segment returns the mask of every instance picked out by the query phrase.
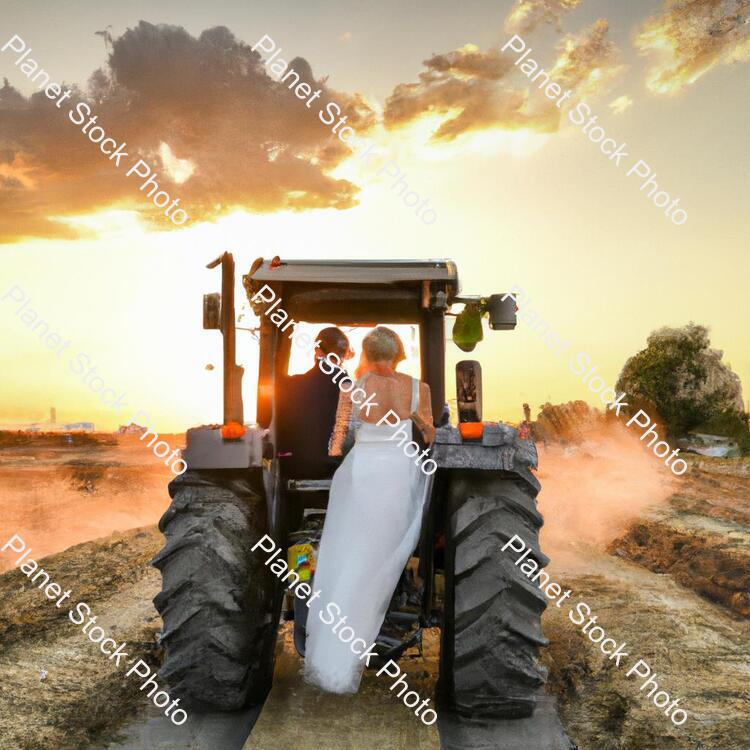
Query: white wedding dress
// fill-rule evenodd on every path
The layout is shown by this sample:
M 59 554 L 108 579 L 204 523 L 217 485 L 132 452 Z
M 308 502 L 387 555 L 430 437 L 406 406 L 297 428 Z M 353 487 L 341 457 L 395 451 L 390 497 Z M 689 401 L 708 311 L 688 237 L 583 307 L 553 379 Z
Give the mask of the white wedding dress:
M 305 658 L 305 680 L 327 691 L 337 693 L 353 693 L 357 691 L 366 659 L 360 659 L 348 644 L 341 641 L 333 629 L 342 617 L 347 617 L 339 632 L 349 625 L 355 632 L 351 639 L 362 639 L 369 647 L 378 634 L 397 583 L 417 543 L 421 525 L 425 475 L 399 445 L 400 438 L 389 439 L 402 425 L 411 440 L 413 423 L 408 418 L 393 426 L 360 422 L 356 405 L 352 421 L 356 436 L 354 446 L 346 456 L 333 478 L 314 580 L 314 590 L 321 590 L 321 596 L 312 602 L 307 620 L 307 636 Z M 412 379 L 411 413 L 417 410 L 419 381 Z M 329 603 L 338 605 L 341 614 L 333 607 L 327 609 Z M 365 649 L 358 643 L 356 649 L 361 652 Z M 321 612 L 329 625 L 320 619 Z

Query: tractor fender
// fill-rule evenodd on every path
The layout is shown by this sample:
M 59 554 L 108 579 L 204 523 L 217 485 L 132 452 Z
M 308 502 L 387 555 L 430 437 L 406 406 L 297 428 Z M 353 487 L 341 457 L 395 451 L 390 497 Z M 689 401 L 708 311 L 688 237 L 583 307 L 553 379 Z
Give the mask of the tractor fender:
M 187 430 L 186 447 L 181 454 L 190 471 L 200 470 L 235 469 L 260 468 L 262 464 L 264 439 L 268 431 L 258 426 L 249 426 L 241 438 L 233 439 L 222 438 L 220 425 L 206 425 Z
M 441 469 L 471 469 L 493 471 L 500 471 L 517 475 L 532 487 L 535 496 L 542 487 L 532 471 L 538 467 L 538 455 L 534 440 L 521 438 L 517 429 L 503 423 L 485 423 L 481 440 L 464 440 L 457 428 L 449 425 L 438 428 L 432 450 L 432 457 Z
M 207 425 L 187 430 L 186 447 L 182 453 L 182 457 L 186 462 L 191 476 L 195 476 L 195 472 L 213 472 L 245 470 L 254 470 L 259 472 L 261 479 L 261 486 L 265 499 L 269 533 L 278 541 L 282 538 L 282 508 L 277 461 L 264 459 L 264 449 L 268 444 L 268 430 L 257 425 L 248 426 L 242 437 L 234 439 L 222 438 L 219 425 Z

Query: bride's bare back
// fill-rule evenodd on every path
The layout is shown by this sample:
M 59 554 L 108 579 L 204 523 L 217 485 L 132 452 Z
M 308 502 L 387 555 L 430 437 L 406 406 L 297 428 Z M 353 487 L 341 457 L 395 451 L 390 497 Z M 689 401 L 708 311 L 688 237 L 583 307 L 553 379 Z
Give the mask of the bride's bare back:
M 393 377 L 370 373 L 363 386 L 368 395 L 373 394 L 373 403 L 379 404 L 370 409 L 369 416 L 364 411 L 360 411 L 360 417 L 363 422 L 376 423 L 391 410 L 397 414 L 400 419 L 408 419 L 411 415 L 412 378 L 402 373 L 395 373 Z M 423 419 L 431 421 L 430 396 L 429 385 L 420 382 L 418 407 L 417 411 Z
M 392 411 L 401 419 L 411 419 L 412 377 L 398 372 L 387 376 L 372 372 L 364 380 L 361 386 L 369 398 L 370 408 L 360 408 L 359 417 L 362 422 L 376 423 Z M 342 391 L 340 395 L 334 432 L 331 442 L 330 455 L 341 455 L 347 427 L 353 407 L 351 397 L 356 391 L 347 394 Z M 423 427 L 428 428 L 425 438 L 430 443 L 434 435 L 431 407 L 430 389 L 426 383 L 420 382 L 418 404 L 416 414 Z M 361 403 L 366 400 L 359 392 L 354 398 Z

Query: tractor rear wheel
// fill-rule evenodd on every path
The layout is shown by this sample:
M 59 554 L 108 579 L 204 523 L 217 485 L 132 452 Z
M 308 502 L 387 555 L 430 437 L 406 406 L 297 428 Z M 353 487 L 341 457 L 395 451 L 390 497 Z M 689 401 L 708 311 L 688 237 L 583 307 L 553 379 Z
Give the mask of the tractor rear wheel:
M 266 508 L 264 498 L 251 486 L 246 477 L 223 472 L 186 472 L 170 483 L 171 505 L 158 523 L 167 543 L 152 563 L 162 573 L 162 590 L 153 601 L 163 620 L 162 641 L 167 654 L 160 673 L 182 704 L 200 710 L 233 710 L 264 700 L 271 686 L 280 601 L 275 578 L 264 564 L 264 556 L 250 549 L 266 531 Z
M 520 718 L 530 716 L 536 704 L 536 692 L 546 679 L 546 672 L 537 660 L 539 646 L 548 644 L 541 631 L 541 615 L 547 605 L 545 595 L 514 565 L 515 557 L 501 547 L 517 533 L 533 550 L 530 556 L 543 566 L 549 561 L 538 549 L 538 531 L 544 521 L 536 508 L 535 498 L 538 489 L 519 477 L 498 472 L 459 469 L 450 472 L 447 490 L 447 542 L 445 618 L 442 637 L 440 693 L 445 707 L 460 714 L 476 717 Z

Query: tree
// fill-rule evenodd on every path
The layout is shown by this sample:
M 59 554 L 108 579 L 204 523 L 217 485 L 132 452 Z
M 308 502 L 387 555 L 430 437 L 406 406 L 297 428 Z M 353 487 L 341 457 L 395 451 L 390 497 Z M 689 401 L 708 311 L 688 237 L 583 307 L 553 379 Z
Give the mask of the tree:
M 652 405 L 673 436 L 680 436 L 700 425 L 720 424 L 745 432 L 741 381 L 726 363 L 722 362 L 723 352 L 710 348 L 709 332 L 706 327 L 691 323 L 681 328 L 663 327 L 651 333 L 647 341 L 647 346 L 626 362 L 616 384 L 618 392 L 625 392 L 632 401 Z

